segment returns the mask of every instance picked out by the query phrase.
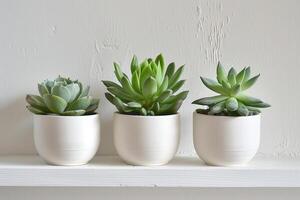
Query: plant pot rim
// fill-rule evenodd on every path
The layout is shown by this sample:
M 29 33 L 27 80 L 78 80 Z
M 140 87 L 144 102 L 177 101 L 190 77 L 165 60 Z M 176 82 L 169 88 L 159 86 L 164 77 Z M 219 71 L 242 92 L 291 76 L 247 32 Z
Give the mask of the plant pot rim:
M 97 117 L 101 115 L 99 113 L 96 113 L 89 115 L 73 116 L 55 115 L 48 115 L 36 114 L 32 114 L 36 117 L 49 118 L 86 118 Z
M 198 115 L 202 115 L 207 117 L 210 118 L 220 118 L 231 119 L 240 118 L 238 119 L 244 118 L 242 119 L 247 118 L 251 118 L 260 117 L 261 115 L 261 113 L 255 115 L 245 116 L 225 116 L 215 115 L 211 115 L 199 113 L 198 114 L 195 110 L 193 113 Z
M 176 117 L 181 115 L 179 113 L 166 115 L 160 115 L 150 116 L 136 115 L 122 114 L 118 112 L 114 112 L 114 115 L 124 116 L 132 118 L 144 119 L 163 118 L 171 118 Z

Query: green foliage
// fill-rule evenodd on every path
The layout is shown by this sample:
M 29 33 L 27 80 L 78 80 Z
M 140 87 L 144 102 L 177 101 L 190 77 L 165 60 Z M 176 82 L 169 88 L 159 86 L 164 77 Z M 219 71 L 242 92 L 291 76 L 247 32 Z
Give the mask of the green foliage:
M 27 107 L 32 113 L 45 115 L 50 114 L 62 115 L 69 116 L 76 116 L 93 114 L 98 107 L 99 103 L 99 99 L 95 99 L 88 95 L 89 91 L 89 86 L 83 87 L 82 83 L 78 81 L 74 81 L 69 78 L 64 78 L 60 76 L 54 80 L 46 80 L 38 85 L 38 88 L 40 95 L 27 95 L 26 100 L 29 105 Z
M 238 116 L 246 116 L 259 114 L 260 112 L 259 108 L 263 108 L 270 107 L 270 105 L 258 99 L 244 94 L 244 91 L 250 88 L 258 80 L 259 74 L 250 79 L 250 67 L 244 68 L 238 74 L 234 68 L 231 68 L 227 74 L 219 61 L 217 68 L 217 81 L 202 77 L 200 77 L 204 85 L 211 90 L 220 94 L 212 97 L 207 97 L 196 100 L 192 103 L 204 106 L 206 107 L 203 109 L 197 109 L 198 113 L 213 115 Z
M 154 59 L 149 58 L 140 63 L 138 61 L 137 57 L 134 55 L 130 66 L 131 72 L 131 78 L 121 71 L 120 66 L 116 63 L 114 63 L 115 75 L 120 84 L 109 81 L 103 81 L 104 84 L 109 92 L 105 93 L 106 98 L 117 108 L 120 113 L 136 115 L 163 115 L 174 114 L 176 113 L 187 96 L 188 91 L 185 91 L 175 94 L 184 84 L 185 80 L 179 80 L 183 71 L 184 65 L 175 70 L 175 63 L 170 63 L 166 68 L 163 56 L 160 54 Z

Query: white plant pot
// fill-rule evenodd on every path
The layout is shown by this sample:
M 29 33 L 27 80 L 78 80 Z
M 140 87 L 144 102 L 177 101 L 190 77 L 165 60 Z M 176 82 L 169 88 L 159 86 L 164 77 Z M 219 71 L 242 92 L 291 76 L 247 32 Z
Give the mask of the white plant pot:
M 244 165 L 254 157 L 259 147 L 260 141 L 260 115 L 235 117 L 225 116 L 216 116 L 201 114 L 194 112 L 193 117 L 193 140 L 195 149 L 199 157 L 209 165 L 228 166 Z
M 127 163 L 133 165 L 141 165 L 145 166 L 162 165 L 168 163 L 173 158 L 177 151 L 179 143 L 180 131 L 180 118 L 179 114 L 159 116 L 147 116 L 127 115 L 116 113 L 114 115 L 114 143 L 119 156 Z
M 55 165 L 83 165 L 90 161 L 96 153 L 100 142 L 100 118 L 98 114 L 93 115 L 77 116 L 67 116 L 45 115 L 34 115 L 34 140 L 36 148 L 39 154 L 47 163 Z

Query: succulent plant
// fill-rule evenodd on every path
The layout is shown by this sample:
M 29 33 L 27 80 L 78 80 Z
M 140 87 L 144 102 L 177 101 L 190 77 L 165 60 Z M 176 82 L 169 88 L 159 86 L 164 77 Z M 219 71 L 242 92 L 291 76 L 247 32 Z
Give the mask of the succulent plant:
M 131 63 L 131 80 L 126 74 L 121 71 L 120 66 L 116 63 L 114 63 L 115 75 L 120 84 L 109 81 L 103 81 L 104 84 L 109 92 L 105 93 L 106 98 L 114 105 L 115 105 L 119 112 L 124 114 L 141 115 L 161 115 L 176 114 L 185 98 L 187 97 L 188 91 L 185 91 L 175 94 L 184 84 L 185 80 L 179 80 L 184 68 L 184 66 L 179 67 L 175 72 L 175 63 L 170 63 L 166 69 L 163 56 L 160 54 L 154 59 L 149 58 L 139 63 L 137 57 L 133 56 Z
M 213 115 L 240 116 L 246 116 L 259 114 L 260 112 L 259 108 L 265 108 L 271 106 L 259 99 L 246 95 L 245 91 L 254 85 L 260 75 L 259 74 L 251 78 L 250 77 L 250 67 L 243 68 L 238 74 L 235 69 L 231 68 L 227 74 L 222 66 L 219 61 L 217 68 L 217 81 L 202 77 L 200 77 L 204 85 L 211 90 L 220 94 L 216 96 L 202 98 L 194 101 L 193 104 L 205 106 L 205 108 L 196 109 L 198 113 Z
M 98 107 L 99 103 L 99 99 L 92 98 L 91 96 L 88 96 L 89 90 L 89 86 L 83 87 L 82 83 L 78 81 L 74 81 L 69 78 L 65 78 L 60 76 L 53 80 L 46 80 L 43 82 L 38 84 L 38 90 L 40 95 L 27 95 L 26 100 L 28 103 L 27 109 L 33 113 L 38 114 L 46 115 L 51 114 L 60 115 L 73 116 L 86 115 L 93 114 Z

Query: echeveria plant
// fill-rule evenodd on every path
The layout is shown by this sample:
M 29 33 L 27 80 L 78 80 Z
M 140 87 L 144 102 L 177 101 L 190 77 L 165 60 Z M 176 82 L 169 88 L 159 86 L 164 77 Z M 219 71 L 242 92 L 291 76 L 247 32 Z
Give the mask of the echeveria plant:
M 137 57 L 134 55 L 131 63 L 131 77 L 129 78 L 126 74 L 121 71 L 120 66 L 116 63 L 114 63 L 115 75 L 120 84 L 109 81 L 103 81 L 104 84 L 109 92 L 105 94 L 106 98 L 114 105 L 115 105 L 119 112 L 124 114 L 141 115 L 161 115 L 176 114 L 185 98 L 187 97 L 188 91 L 185 91 L 175 94 L 183 85 L 186 80 L 179 80 L 185 66 L 182 66 L 175 70 L 175 63 L 171 63 L 165 68 L 164 57 L 160 54 L 154 59 L 148 58 L 139 63 Z
M 227 74 L 224 69 L 220 63 L 218 63 L 217 70 L 217 81 L 202 77 L 200 77 L 204 85 L 211 90 L 220 94 L 216 96 L 202 98 L 194 101 L 193 104 L 205 106 L 204 108 L 197 109 L 198 113 L 213 115 L 238 116 L 242 116 L 255 115 L 260 113 L 259 108 L 265 108 L 271 106 L 259 99 L 246 95 L 245 91 L 254 85 L 254 84 L 260 75 L 259 74 L 251 78 L 250 77 L 250 67 L 244 68 L 238 74 L 234 68 L 231 68 Z
M 50 114 L 74 116 L 94 114 L 99 104 L 99 99 L 93 98 L 88 95 L 89 91 L 89 86 L 84 87 L 81 82 L 72 80 L 69 78 L 65 78 L 60 76 L 54 80 L 46 80 L 43 82 L 38 84 L 38 90 L 40 95 L 27 95 L 26 100 L 29 104 L 27 107 L 32 113 L 46 115 Z

